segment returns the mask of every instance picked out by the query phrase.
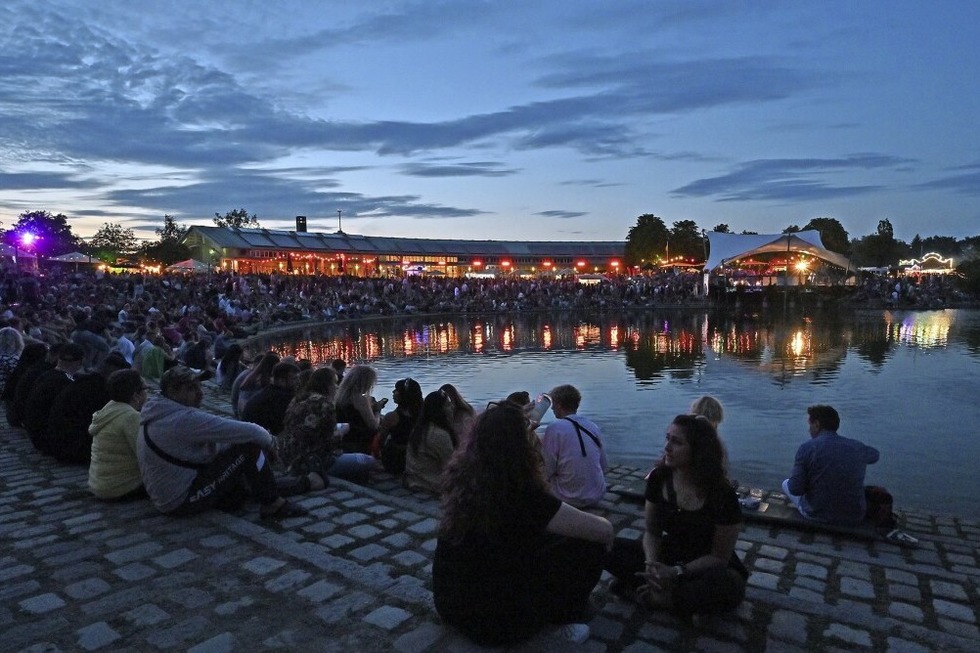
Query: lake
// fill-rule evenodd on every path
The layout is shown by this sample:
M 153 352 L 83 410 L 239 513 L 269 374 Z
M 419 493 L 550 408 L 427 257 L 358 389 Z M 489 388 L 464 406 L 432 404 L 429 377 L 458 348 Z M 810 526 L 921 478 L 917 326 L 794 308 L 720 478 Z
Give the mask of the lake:
M 252 352 L 267 348 L 324 363 L 336 357 L 374 365 L 380 378 L 374 396 L 388 398 L 395 381 L 408 375 L 419 381 L 426 393 L 449 381 L 477 408 L 519 389 L 536 395 L 564 382 L 574 384 L 584 395 L 580 411 L 601 425 L 611 461 L 646 468 L 661 452 L 664 430 L 676 414 L 686 412 L 693 399 L 705 393 L 717 397 L 726 409 L 720 433 L 729 451 L 732 478 L 753 486 L 775 489 L 790 470 L 796 449 L 807 437 L 806 406 L 817 403 L 832 404 L 841 414 L 840 434 L 861 440 L 881 450 L 881 461 L 868 469 L 867 483 L 886 486 L 895 496 L 896 507 L 980 519 L 974 469 L 980 459 L 980 405 L 976 398 L 980 371 L 980 310 L 911 312 L 874 310 L 785 315 L 779 310 L 751 314 L 656 310 L 590 315 L 547 313 L 479 318 L 466 316 L 410 318 L 324 325 L 267 337 Z

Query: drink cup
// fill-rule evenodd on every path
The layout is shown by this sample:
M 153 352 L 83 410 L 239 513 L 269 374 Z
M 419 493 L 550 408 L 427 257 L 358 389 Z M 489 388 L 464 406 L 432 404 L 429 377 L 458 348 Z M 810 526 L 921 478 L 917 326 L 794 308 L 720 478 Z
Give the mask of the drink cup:
M 532 423 L 539 424 L 541 420 L 551 407 L 552 403 L 550 396 L 546 394 L 541 394 L 534 403 L 533 408 L 529 411 L 528 416 Z

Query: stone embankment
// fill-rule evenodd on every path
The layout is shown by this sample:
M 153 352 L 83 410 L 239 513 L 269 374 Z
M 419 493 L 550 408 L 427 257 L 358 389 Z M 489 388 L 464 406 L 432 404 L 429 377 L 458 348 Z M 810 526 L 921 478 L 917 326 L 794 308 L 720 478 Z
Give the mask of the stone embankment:
M 97 502 L 86 493 L 86 469 L 60 465 L 35 453 L 23 432 L 0 427 L 0 651 L 171 650 L 202 652 L 269 650 L 365 651 L 471 651 L 479 649 L 441 623 L 431 604 L 431 565 L 438 519 L 438 502 L 403 490 L 393 478 L 381 476 L 367 488 L 335 480 L 329 489 L 300 498 L 310 515 L 273 526 L 259 521 L 255 505 L 236 515 L 219 512 L 179 520 L 157 514 L 147 500 L 117 505 Z M 609 595 L 605 578 L 592 594 L 596 608 L 590 641 L 578 648 L 590 651 L 920 651 L 979 651 L 980 524 L 956 518 L 904 513 L 904 527 L 921 541 L 916 549 L 904 549 L 887 542 L 864 542 L 747 524 L 737 546 L 752 573 L 746 600 L 735 614 L 686 625 L 665 614 L 651 613 Z M 639 536 L 642 526 L 641 508 L 610 493 L 599 511 L 612 520 L 620 534 Z M 546 633 L 517 650 L 566 650 L 577 648 Z M 619 466 L 609 472 L 612 483 L 635 483 L 643 473 Z M 211 393 L 206 400 L 208 408 L 223 412 L 227 399 Z

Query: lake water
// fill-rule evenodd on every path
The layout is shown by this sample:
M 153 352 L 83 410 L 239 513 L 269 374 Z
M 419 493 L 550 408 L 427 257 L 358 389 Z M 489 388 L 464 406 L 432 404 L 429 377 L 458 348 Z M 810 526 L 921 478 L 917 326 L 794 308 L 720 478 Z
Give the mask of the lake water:
M 750 485 L 775 489 L 790 470 L 796 448 L 808 437 L 805 407 L 818 402 L 833 405 L 841 415 L 841 434 L 864 441 L 883 452 L 879 463 L 869 468 L 867 482 L 888 487 L 896 497 L 896 506 L 979 519 L 975 468 L 980 460 L 980 310 L 913 312 L 870 310 L 848 313 L 824 312 L 786 317 L 781 311 L 751 315 L 664 311 L 598 315 L 534 314 L 521 316 L 417 318 L 330 325 L 277 335 L 258 346 L 324 363 L 336 357 L 372 364 L 380 374 L 376 397 L 388 396 L 395 381 L 411 375 L 428 392 L 449 381 L 477 408 L 519 389 L 535 395 L 563 382 L 578 386 L 584 398 L 579 411 L 593 418 L 602 429 L 611 460 L 645 468 L 660 454 L 666 425 L 702 394 L 714 395 L 725 405 L 726 417 L 719 431 L 729 450 L 732 477 Z

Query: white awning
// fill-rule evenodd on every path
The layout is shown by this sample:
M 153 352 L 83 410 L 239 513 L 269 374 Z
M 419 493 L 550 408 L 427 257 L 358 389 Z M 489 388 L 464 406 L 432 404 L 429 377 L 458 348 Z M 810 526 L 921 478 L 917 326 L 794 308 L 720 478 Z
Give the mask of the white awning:
M 782 234 L 735 234 L 716 232 L 708 232 L 709 246 L 709 258 L 705 265 L 706 270 L 711 271 L 722 265 L 733 263 L 741 259 L 764 254 L 785 253 L 804 253 L 845 269 L 855 269 L 845 256 L 827 249 L 823 245 L 819 231 L 809 230 L 794 233 Z

